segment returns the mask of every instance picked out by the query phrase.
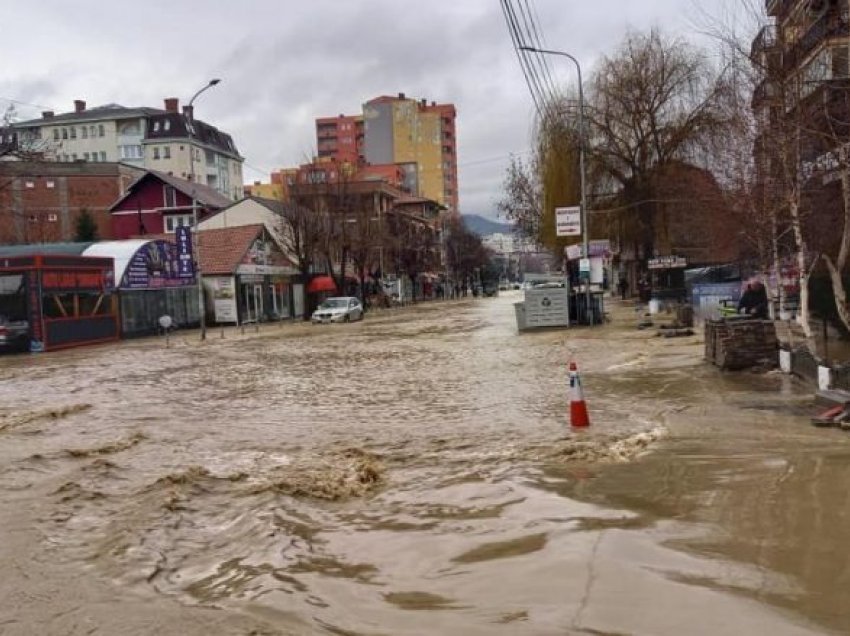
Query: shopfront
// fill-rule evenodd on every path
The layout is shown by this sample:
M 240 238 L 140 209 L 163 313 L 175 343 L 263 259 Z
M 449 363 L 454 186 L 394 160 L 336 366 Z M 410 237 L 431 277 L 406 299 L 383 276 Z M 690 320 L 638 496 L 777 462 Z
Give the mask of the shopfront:
M 109 256 L 115 264 L 114 275 L 117 285 L 120 304 L 120 322 L 122 336 L 133 337 L 155 334 L 160 328 L 160 318 L 166 315 L 170 317 L 172 325 L 178 329 L 199 325 L 198 295 L 192 263 L 192 245 L 188 232 L 179 232 L 173 242 L 162 239 L 135 239 L 120 241 L 108 241 L 95 244 L 85 250 L 85 256 Z
M 94 258 L 63 254 L 35 254 L 7 257 L 0 256 L 0 314 L 5 322 L 20 330 L 21 340 L 28 340 L 30 351 L 49 351 L 87 344 L 116 340 L 119 335 L 117 310 L 114 292 L 113 261 L 108 258 Z
M 200 235 L 204 249 L 201 254 L 203 277 L 207 300 L 208 318 L 217 324 L 247 324 L 288 319 L 297 316 L 297 305 L 294 293 L 297 271 L 286 258 L 273 238 L 262 225 L 203 230 Z

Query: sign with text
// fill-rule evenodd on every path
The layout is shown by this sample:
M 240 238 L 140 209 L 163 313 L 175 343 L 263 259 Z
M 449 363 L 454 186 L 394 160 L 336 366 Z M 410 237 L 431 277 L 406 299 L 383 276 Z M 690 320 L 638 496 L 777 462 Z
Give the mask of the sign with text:
M 553 288 L 531 289 L 525 291 L 524 300 L 526 326 L 529 328 L 569 326 L 569 306 L 568 302 L 569 294 L 567 287 L 551 287 Z
M 194 278 L 193 248 L 192 245 L 191 228 L 187 226 L 178 226 L 175 231 L 175 237 L 177 246 L 178 278 Z
M 561 207 L 555 209 L 556 217 L 556 236 L 560 237 L 569 236 L 579 236 L 582 234 L 581 223 L 581 209 L 577 206 L 572 207 Z
M 205 287 L 211 289 L 214 305 L 215 323 L 234 323 L 238 324 L 238 318 L 235 281 L 233 277 L 205 277 Z
M 178 233 L 177 244 L 157 239 L 145 244 L 137 250 L 130 260 L 121 281 L 121 288 L 138 289 L 153 289 L 194 285 L 194 275 L 191 252 L 191 237 L 186 235 L 182 243 Z
M 659 269 L 664 269 L 683 268 L 687 267 L 687 261 L 684 257 L 678 256 L 662 256 L 649 259 L 647 265 L 650 270 Z

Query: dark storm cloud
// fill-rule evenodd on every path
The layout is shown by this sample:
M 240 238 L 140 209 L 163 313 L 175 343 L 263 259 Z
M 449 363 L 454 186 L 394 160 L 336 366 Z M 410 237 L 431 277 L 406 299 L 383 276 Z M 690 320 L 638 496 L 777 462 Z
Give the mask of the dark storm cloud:
M 0 71 L 0 96 L 32 103 L 18 108 L 22 116 L 36 117 L 44 104 L 60 111 L 71 110 L 73 98 L 86 99 L 90 105 L 113 102 L 129 105 L 161 106 L 163 97 L 176 96 L 184 100 L 213 76 L 224 80 L 195 103 L 198 116 L 231 133 L 246 160 L 245 179 L 266 178 L 263 172 L 307 161 L 315 147 L 314 118 L 360 112 L 362 102 L 379 95 L 403 92 L 412 97 L 453 103 L 457 106 L 461 204 L 464 212 L 492 215 L 508 155 L 527 151 L 533 106 L 512 48 L 498 0 L 363 1 L 315 0 L 309 2 L 259 0 L 237 3 L 210 0 L 202 4 L 185 0 L 153 0 L 143 3 L 47 0 L 15 4 L 16 24 L 37 24 L 39 28 L 8 31 L 0 43 L 0 53 L 7 62 Z M 580 58 L 588 75 L 597 56 L 612 49 L 628 30 L 659 25 L 674 33 L 684 30 L 694 0 L 606 0 L 593 4 L 569 0 L 535 0 L 537 14 L 547 46 L 568 49 Z M 557 83 L 574 82 L 574 70 L 560 59 L 549 61 Z

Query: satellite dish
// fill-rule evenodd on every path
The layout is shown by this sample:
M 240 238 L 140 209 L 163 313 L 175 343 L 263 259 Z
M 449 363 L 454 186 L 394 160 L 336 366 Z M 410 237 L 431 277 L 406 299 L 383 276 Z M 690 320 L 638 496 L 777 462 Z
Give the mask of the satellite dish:
M 158 319 L 159 324 L 162 329 L 167 330 L 171 328 L 173 323 L 172 318 L 168 315 L 163 315 Z

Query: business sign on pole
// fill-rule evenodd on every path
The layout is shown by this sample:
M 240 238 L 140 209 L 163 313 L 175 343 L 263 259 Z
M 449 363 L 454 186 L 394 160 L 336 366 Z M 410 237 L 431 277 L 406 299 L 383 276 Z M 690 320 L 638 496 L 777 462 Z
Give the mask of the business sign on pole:
M 563 207 L 555 209 L 556 217 L 556 236 L 560 237 L 569 236 L 579 236 L 582 234 L 581 225 L 581 211 L 579 206 L 573 207 Z
M 178 266 L 178 278 L 194 278 L 194 269 L 191 230 L 188 226 L 178 226 L 175 231 L 175 237 L 177 246 Z

